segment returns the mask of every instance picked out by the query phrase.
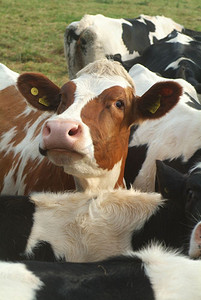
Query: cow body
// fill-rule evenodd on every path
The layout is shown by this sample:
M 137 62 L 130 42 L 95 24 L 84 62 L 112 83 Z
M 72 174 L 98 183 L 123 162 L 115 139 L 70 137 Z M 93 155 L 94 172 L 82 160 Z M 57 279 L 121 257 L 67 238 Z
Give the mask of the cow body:
M 148 121 L 134 129 L 130 139 L 128 155 L 125 170 L 125 177 L 128 188 L 132 183 L 134 187 L 143 191 L 155 191 L 155 175 L 156 171 L 155 164 L 155 160 L 160 159 L 183 173 L 187 173 L 190 168 L 199 160 L 201 150 L 200 127 L 200 105 L 194 88 L 188 83 L 181 79 L 177 80 L 183 87 L 183 94 L 180 98 L 180 100 L 173 110 L 160 120 L 158 120 L 151 122 Z M 165 81 L 166 79 L 159 76 L 140 65 L 136 65 L 130 70 L 130 74 L 136 84 L 136 93 L 139 95 L 145 92 L 147 88 L 155 82 L 161 81 Z
M 120 53 L 123 61 L 139 56 L 145 48 L 157 41 L 159 39 L 163 38 L 173 30 L 175 29 L 179 31 L 184 30 L 184 27 L 170 19 L 163 16 L 153 16 L 141 15 L 137 18 L 133 19 L 117 19 L 109 18 L 99 14 L 100 15 L 86 15 L 79 21 L 71 23 L 66 29 L 64 37 L 64 48 L 68 66 L 69 76 L 72 79 L 78 71 L 88 64 L 96 60 L 112 56 L 117 53 Z
M 153 246 L 137 252 L 132 252 L 123 256 L 111 258 L 107 260 L 94 263 L 56 263 L 34 262 L 13 263 L 5 262 L 0 262 L 0 299 L 11 299 L 32 300 L 37 299 L 44 300 L 59 299 L 57 300 L 69 299 L 73 300 L 86 299 L 103 299 L 107 300 L 114 299 L 122 300 L 126 299 L 147 300 L 186 300 L 190 299 L 199 300 L 201 292 L 201 282 L 200 278 L 201 266 L 201 262 L 191 260 L 174 252 L 165 250 L 158 246 Z
M 48 159 L 41 156 L 38 150 L 39 140 L 39 136 L 41 125 L 51 114 L 47 112 L 37 111 L 28 104 L 17 89 L 16 82 L 19 75 L 1 64 L 0 69 L 0 112 L 1 116 L 0 133 L 0 164 L 1 168 L 0 181 L 0 191 L 4 194 L 27 194 L 31 191 L 37 191 L 48 190 L 53 192 L 58 190 L 62 191 L 75 188 L 73 178 L 63 172 L 63 169 L 52 164 Z
M 175 30 L 164 38 L 160 40 L 156 43 L 146 48 L 141 55 L 141 56 L 129 61 L 123 63 L 124 67 L 128 70 L 135 64 L 141 64 L 148 68 L 150 71 L 158 73 L 163 77 L 170 78 L 183 78 L 194 86 L 198 93 L 201 94 L 201 43 L 200 39 L 192 38 Z

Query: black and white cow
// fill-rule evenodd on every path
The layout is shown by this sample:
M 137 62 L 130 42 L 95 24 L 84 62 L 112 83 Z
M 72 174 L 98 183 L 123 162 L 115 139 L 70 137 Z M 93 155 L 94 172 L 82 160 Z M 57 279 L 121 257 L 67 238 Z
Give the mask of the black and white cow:
M 157 188 L 160 192 L 164 200 L 167 199 L 165 204 L 153 215 L 148 219 L 140 230 L 133 232 L 132 243 L 132 250 L 139 250 L 142 246 L 146 246 L 150 240 L 154 240 L 159 241 L 170 247 L 179 248 L 183 253 L 187 254 L 190 246 L 189 245 L 196 241 L 194 244 L 199 245 L 201 244 L 201 236 L 198 237 L 197 231 L 199 232 L 201 226 L 198 226 L 195 233 L 191 235 L 191 231 L 201 219 L 201 163 L 198 164 L 192 169 L 188 173 L 184 174 L 165 164 L 164 162 L 157 160 L 156 163 L 157 168 L 156 177 L 156 182 Z
M 92 263 L 40 262 L 36 262 L 26 261 L 21 263 L 5 262 L 0 262 L 0 299 L 41 300 L 81 300 L 85 299 L 92 300 L 114 300 L 143 300 L 200 300 L 201 290 L 201 261 L 194 261 L 175 252 L 153 245 L 137 252 L 129 252 L 123 256 L 115 257 L 105 260 Z
M 119 189 L 108 191 L 101 190 L 94 193 L 71 193 L 59 194 L 43 193 L 33 194 L 29 197 L 25 196 L 0 196 L 0 260 L 16 260 L 29 259 L 50 261 L 61 260 L 83 262 L 101 260 L 113 255 L 117 255 L 121 254 L 126 250 L 131 250 L 131 239 L 133 231 L 140 229 L 153 213 L 154 214 L 163 203 L 161 195 L 156 193 L 142 193 L 134 190 Z
M 196 223 L 193 219 L 201 212 L 201 202 L 198 197 L 194 211 L 189 204 L 189 195 L 196 192 L 199 186 L 195 180 L 194 174 L 187 177 L 161 162 L 157 160 L 157 182 L 162 195 L 155 193 L 143 193 L 132 189 L 102 190 L 95 193 L 67 193 L 63 194 L 39 193 L 33 194 L 29 197 L 17 196 L 0 196 L 0 260 L 17 260 L 28 259 L 50 261 L 60 260 L 80 262 L 97 261 L 115 255 L 119 255 L 128 250 L 138 250 L 154 240 L 173 248 L 179 248 L 186 254 L 192 226 Z
M 177 105 L 167 114 L 161 120 L 148 121 L 133 128 L 133 131 L 130 137 L 129 149 L 125 169 L 125 177 L 128 187 L 133 183 L 133 187 L 145 191 L 155 191 L 155 178 L 156 170 L 155 163 L 156 159 L 164 161 L 169 165 L 175 168 L 183 173 L 187 173 L 190 168 L 198 161 L 200 160 L 201 150 L 201 106 L 198 100 L 196 92 L 192 85 L 182 79 L 174 80 L 183 86 L 183 92 Z M 144 66 L 137 64 L 131 68 L 129 72 L 135 83 L 136 87 L 136 94 L 140 95 L 146 91 L 154 83 L 168 80 L 150 71 Z
M 139 56 L 146 47 L 169 34 L 172 30 L 185 31 L 184 27 L 170 19 L 163 16 L 153 16 L 141 15 L 137 18 L 131 19 L 118 19 L 110 18 L 99 14 L 97 15 L 85 15 L 80 21 L 72 22 L 66 29 L 64 36 L 64 47 L 70 79 L 74 78 L 77 72 L 89 63 L 99 59 L 112 56 L 117 53 L 120 53 L 123 61 Z
M 201 94 L 201 39 L 197 39 L 186 35 L 175 30 L 166 37 L 158 41 L 154 44 L 146 48 L 140 56 L 128 61 L 121 62 L 128 71 L 134 64 L 142 64 L 150 70 L 154 72 L 158 73 L 162 76 L 168 78 L 182 78 L 184 79 L 193 85 L 198 93 Z M 116 55 L 114 59 L 120 60 L 120 56 Z

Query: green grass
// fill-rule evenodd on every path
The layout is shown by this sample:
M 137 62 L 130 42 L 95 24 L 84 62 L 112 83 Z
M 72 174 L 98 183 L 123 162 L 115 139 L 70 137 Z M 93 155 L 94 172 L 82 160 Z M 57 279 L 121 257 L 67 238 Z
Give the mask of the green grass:
M 95 14 L 100 13 L 110 17 L 118 18 L 122 17 L 127 18 L 134 18 L 141 14 L 156 15 L 164 15 L 183 25 L 188 28 L 201 31 L 201 4 L 200 0 L 142 0 L 127 0 L 123 1 L 119 0 L 75 0 L 71 1 L 65 0 L 17 0 L 0 0 L 0 18 L 1 22 L 0 29 L 0 61 L 16 72 L 21 73 L 25 71 L 36 72 L 42 72 L 57 84 L 61 85 L 68 79 L 67 67 L 64 55 L 63 46 L 63 36 L 66 26 L 73 21 L 81 19 L 84 14 Z

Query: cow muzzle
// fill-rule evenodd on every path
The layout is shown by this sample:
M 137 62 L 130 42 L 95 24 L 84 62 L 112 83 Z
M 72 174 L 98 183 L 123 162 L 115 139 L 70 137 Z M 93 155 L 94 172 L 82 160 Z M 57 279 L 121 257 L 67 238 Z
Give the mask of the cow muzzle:
M 43 155 L 47 155 L 47 152 L 51 150 L 60 153 L 65 154 L 63 153 L 69 154 L 75 152 L 82 152 L 81 146 L 83 137 L 83 127 L 81 123 L 79 121 L 63 120 L 59 119 L 61 120 L 50 120 L 45 123 L 43 128 L 42 131 L 42 143 L 39 148 L 40 153 Z

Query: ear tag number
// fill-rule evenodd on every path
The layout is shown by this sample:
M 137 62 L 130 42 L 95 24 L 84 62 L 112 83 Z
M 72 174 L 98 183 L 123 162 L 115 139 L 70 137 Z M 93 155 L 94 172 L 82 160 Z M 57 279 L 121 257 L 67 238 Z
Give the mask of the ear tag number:
M 46 96 L 41 97 L 43 98 L 39 98 L 38 102 L 43 105 L 47 107 L 50 106 L 50 105 L 47 99 L 46 100 Z
M 159 109 L 160 105 L 161 94 L 160 96 L 159 94 L 158 99 L 155 103 L 151 104 L 153 105 L 149 108 L 149 111 L 153 114 Z

